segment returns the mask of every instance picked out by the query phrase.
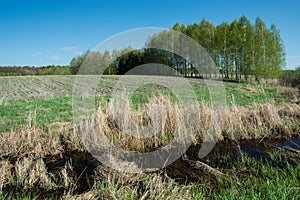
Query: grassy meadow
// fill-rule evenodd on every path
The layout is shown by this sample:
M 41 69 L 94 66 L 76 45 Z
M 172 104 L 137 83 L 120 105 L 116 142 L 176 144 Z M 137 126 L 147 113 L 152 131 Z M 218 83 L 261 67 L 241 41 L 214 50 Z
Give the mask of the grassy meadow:
M 27 126 L 31 127 L 34 126 L 47 129 L 48 126 L 56 122 L 72 122 L 72 91 L 76 76 L 35 76 L 29 77 L 0 77 L 1 98 L 0 101 L 1 106 L 0 109 L 0 132 L 5 132 L 14 129 L 18 129 Z M 277 105 L 284 103 L 289 103 L 297 101 L 297 89 L 285 87 L 280 87 L 272 85 L 249 83 L 236 83 L 224 82 L 228 106 L 248 106 L 253 104 L 270 103 Z M 155 93 L 159 94 L 163 94 L 167 96 L 172 96 L 172 92 L 165 88 L 157 86 L 146 85 L 139 88 L 131 97 L 131 101 L 134 107 L 146 102 L 148 98 Z M 99 96 L 95 98 L 97 101 L 108 101 L 111 97 L 111 93 L 115 84 L 119 78 L 118 76 L 104 76 L 100 81 L 99 85 L 102 86 L 96 91 Z M 203 80 L 195 79 L 189 79 L 192 88 L 199 102 L 209 103 L 210 100 L 209 91 Z
M 217 149 L 206 158 L 201 159 L 197 157 L 199 147 L 208 133 L 211 120 L 210 95 L 208 87 L 202 79 L 187 78 L 200 106 L 180 110 L 175 94 L 167 88 L 154 84 L 142 85 L 136 89 L 127 102 L 130 108 L 128 115 L 137 123 L 143 125 L 151 124 L 148 109 L 158 104 L 164 105 L 167 121 L 160 128 L 159 136 L 154 138 L 136 138 L 120 131 L 112 117 L 112 113 L 103 111 L 110 104 L 112 90 L 119 90 L 117 83 L 121 76 L 101 76 L 95 92 L 95 104 L 98 112 L 95 117 L 107 137 L 116 145 L 128 151 L 149 152 L 166 145 L 173 139 L 176 131 L 181 126 L 177 119 L 185 119 L 189 124 L 189 129 L 196 134 L 186 158 L 181 158 L 170 165 L 155 172 L 151 172 L 135 174 L 118 172 L 103 165 L 89 154 L 78 134 L 86 127 L 81 124 L 73 126 L 72 94 L 76 76 L 27 76 L 23 77 L 0 77 L 0 199 L 162 199 L 300 199 L 300 149 L 298 140 L 300 133 L 300 110 L 298 89 L 269 84 L 224 82 L 227 106 L 222 112 L 222 125 L 219 141 L 220 145 L 232 145 L 234 156 Z M 258 143 L 264 149 L 254 154 L 247 153 L 247 143 Z M 296 144 L 280 148 L 279 143 L 295 139 Z M 193 94 L 178 90 L 188 97 Z M 180 88 L 180 83 L 174 83 L 176 88 Z M 91 83 L 87 83 L 79 87 L 84 88 Z

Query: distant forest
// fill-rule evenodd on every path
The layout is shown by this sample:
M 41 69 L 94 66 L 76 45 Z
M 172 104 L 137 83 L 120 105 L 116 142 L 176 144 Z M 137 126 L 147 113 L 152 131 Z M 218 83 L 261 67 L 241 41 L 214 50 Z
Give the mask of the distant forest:
M 227 79 L 239 80 L 243 79 L 247 80 L 250 77 L 255 77 L 256 81 L 262 78 L 279 78 L 285 65 L 285 53 L 282 40 L 279 31 L 273 23 L 270 27 L 267 27 L 263 20 L 258 17 L 253 25 L 244 15 L 239 19 L 233 20 L 230 24 L 226 22 L 218 25 L 214 25 L 205 19 L 198 23 L 190 24 L 186 25 L 177 23 L 171 29 L 180 32 L 190 37 L 199 43 L 207 52 L 215 63 L 222 79 Z M 191 64 L 189 58 L 183 58 L 173 53 L 158 49 L 145 48 L 143 49 L 132 49 L 129 47 L 126 49 L 102 53 L 88 51 L 72 59 L 69 66 L 22 67 L 0 67 L 0 75 L 59 75 L 76 74 L 84 60 L 88 57 L 95 57 L 92 59 L 103 65 L 107 65 L 103 74 L 112 75 L 116 74 L 120 75 L 124 74 L 133 68 L 140 65 L 148 63 L 160 63 L 171 67 L 184 76 L 197 77 L 203 77 L 208 73 L 197 71 L 196 67 Z M 168 32 L 163 32 L 149 38 L 148 43 L 162 42 Z
M 50 65 L 48 66 L 37 67 L 31 66 L 25 66 L 21 67 L 19 66 L 6 66 L 0 67 L 0 76 L 16 76 L 35 75 L 71 75 L 71 67 L 69 66 L 58 66 Z

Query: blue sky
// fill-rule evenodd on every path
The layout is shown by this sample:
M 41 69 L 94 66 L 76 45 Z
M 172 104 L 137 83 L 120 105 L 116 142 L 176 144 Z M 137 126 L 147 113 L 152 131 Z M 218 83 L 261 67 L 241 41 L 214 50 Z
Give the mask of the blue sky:
M 101 42 L 113 35 L 131 29 L 146 27 L 155 27 L 170 28 L 177 22 L 188 24 L 201 21 L 204 17 L 209 21 L 216 25 L 225 21 L 229 22 L 244 15 L 254 23 L 257 16 L 261 17 L 269 27 L 273 22 L 280 31 L 284 43 L 287 56 L 287 68 L 292 69 L 300 65 L 300 0 L 221 0 L 217 1 L 211 0 L 178 1 L 174 0 L 127 0 L 119 1 L 113 0 L 109 1 L 93 0 L 0 0 L 0 66 L 10 65 L 25 66 L 23 65 L 37 66 L 53 64 L 58 65 L 63 65 L 68 64 L 73 57 L 80 54 L 88 49 L 93 49 Z

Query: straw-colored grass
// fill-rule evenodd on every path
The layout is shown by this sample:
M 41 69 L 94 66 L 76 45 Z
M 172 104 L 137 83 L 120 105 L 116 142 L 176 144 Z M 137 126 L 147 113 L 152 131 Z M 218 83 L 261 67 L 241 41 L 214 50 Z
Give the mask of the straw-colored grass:
M 197 107 L 193 106 L 182 108 L 176 103 L 170 101 L 165 96 L 152 97 L 143 109 L 133 110 L 129 105 L 129 109 L 123 109 L 117 114 L 121 114 L 121 119 L 114 116 L 113 108 L 108 109 L 104 112 L 100 107 L 94 119 L 89 123 L 97 121 L 97 129 L 102 132 L 115 144 L 127 150 L 138 151 L 151 151 L 168 143 L 185 128 L 184 133 L 192 133 L 196 136 L 193 141 L 196 143 L 201 143 L 207 134 L 211 134 L 211 130 L 220 131 L 215 135 L 219 135 L 221 140 L 225 137 L 234 140 L 246 139 L 275 138 L 289 137 L 299 135 L 299 120 L 300 106 L 296 104 L 284 104 L 276 107 L 273 102 L 261 104 L 254 104 L 250 106 L 239 106 L 233 105 L 232 107 L 220 108 L 213 110 L 206 104 L 202 103 Z M 78 126 L 78 130 L 81 132 L 87 131 L 93 125 L 86 122 Z M 147 130 L 151 137 L 147 138 L 137 137 L 143 134 L 143 130 Z M 158 104 L 162 106 L 156 112 L 150 109 Z M 221 126 L 221 129 L 214 129 L 217 122 Z M 88 142 L 95 141 L 98 139 L 92 136 Z M 212 117 L 213 111 L 216 117 L 214 122 Z M 131 134 L 136 131 L 137 136 Z M 126 103 L 130 105 L 130 101 Z

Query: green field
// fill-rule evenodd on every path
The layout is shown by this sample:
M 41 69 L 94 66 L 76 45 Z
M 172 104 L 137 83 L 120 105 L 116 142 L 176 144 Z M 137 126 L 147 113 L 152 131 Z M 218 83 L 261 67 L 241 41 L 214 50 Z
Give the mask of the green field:
M 0 88 L 2 99 L 0 109 L 0 132 L 18 129 L 25 126 L 36 126 L 45 129 L 52 123 L 59 122 L 72 122 L 72 92 L 75 80 L 75 76 L 41 76 L 37 77 L 0 77 Z M 291 100 L 283 95 L 290 90 L 288 88 L 278 89 L 278 87 L 272 85 L 249 83 L 234 83 L 224 82 L 228 106 L 237 105 L 244 106 L 259 103 L 274 102 L 275 105 L 291 102 Z M 135 107 L 146 102 L 148 98 L 154 94 L 165 94 L 163 95 L 174 97 L 174 93 L 167 88 L 149 84 L 140 86 L 131 96 L 131 100 Z M 104 76 L 99 78 L 99 87 L 95 96 L 97 103 L 100 101 L 109 101 L 112 92 L 119 78 L 118 76 L 112 76 L 110 77 Z M 187 79 L 190 83 L 191 87 L 199 102 L 209 103 L 211 99 L 208 88 L 202 79 Z

